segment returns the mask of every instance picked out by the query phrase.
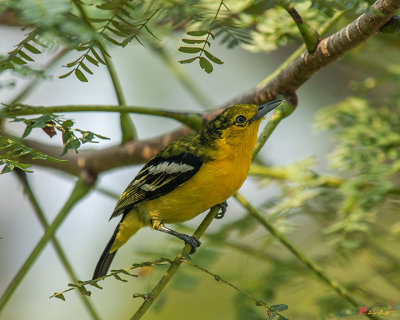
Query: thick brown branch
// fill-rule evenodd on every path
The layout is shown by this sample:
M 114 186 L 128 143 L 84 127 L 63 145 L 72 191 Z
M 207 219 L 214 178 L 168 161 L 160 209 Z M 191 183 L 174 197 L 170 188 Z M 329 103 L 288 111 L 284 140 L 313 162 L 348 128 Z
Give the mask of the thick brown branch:
M 82 175 L 85 180 L 92 180 L 87 176 L 95 176 L 100 173 L 106 171 L 119 167 L 138 164 L 146 162 L 152 157 L 163 147 L 167 145 L 181 136 L 193 132 L 189 128 L 183 127 L 168 134 L 147 140 L 134 140 L 122 145 L 118 145 L 100 150 L 89 150 L 79 151 L 77 154 L 73 151 L 69 151 L 67 155 L 62 158 L 68 162 L 51 162 L 43 160 L 33 160 L 26 157 L 22 157 L 22 161 L 26 163 L 53 168 L 78 176 Z M 27 143 L 30 147 L 40 150 L 46 154 L 59 159 L 62 152 L 62 147 L 56 147 L 34 141 L 28 140 Z
M 260 104 L 272 99 L 279 95 L 284 95 L 294 104 L 296 104 L 296 90 L 310 78 L 317 71 L 336 60 L 349 51 L 378 32 L 381 27 L 400 9 L 400 0 L 378 0 L 372 7 L 383 14 L 364 14 L 346 27 L 320 42 L 313 54 L 305 52 L 291 64 L 279 73 L 279 75 L 264 85 L 256 88 L 237 98 L 230 101 L 216 110 L 205 115 L 208 119 L 213 117 L 225 107 L 233 104 L 246 103 Z M 77 154 L 71 153 L 67 155 L 68 163 L 53 163 L 42 161 L 28 161 L 26 162 L 55 168 L 75 175 L 88 174 L 95 176 L 101 172 L 122 166 L 142 163 L 147 161 L 164 146 L 179 137 L 189 132 L 188 128 L 182 128 L 163 136 L 144 141 L 135 141 L 98 151 L 82 151 Z M 52 156 L 56 157 L 61 153 L 60 149 L 35 143 L 31 143 L 30 145 Z
M 291 95 L 315 73 L 322 68 L 338 59 L 346 53 L 379 32 L 381 27 L 387 23 L 391 18 L 400 8 L 400 0 L 378 0 L 373 6 L 374 9 L 382 13 L 382 15 L 370 14 L 363 14 L 349 25 L 327 38 L 320 41 L 315 51 L 312 53 L 305 52 L 290 65 L 279 73 L 279 75 L 264 85 L 248 92 L 236 99 L 232 100 L 229 104 L 245 103 L 251 103 L 260 104 L 272 99 L 278 95 Z

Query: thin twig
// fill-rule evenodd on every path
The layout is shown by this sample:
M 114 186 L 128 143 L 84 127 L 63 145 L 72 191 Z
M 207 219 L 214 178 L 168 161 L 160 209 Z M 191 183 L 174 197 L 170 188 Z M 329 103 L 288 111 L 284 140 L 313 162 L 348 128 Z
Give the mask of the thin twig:
M 98 45 L 101 50 L 102 54 L 111 78 L 113 85 L 118 101 L 119 105 L 126 105 L 126 101 L 123 93 L 122 88 L 113 64 L 111 60 L 103 48 L 103 47 L 98 39 L 94 41 Z M 120 125 L 122 134 L 121 143 L 122 145 L 129 141 L 137 138 L 137 132 L 135 127 L 128 113 L 124 112 L 121 112 L 120 117 Z M 73 2 L 80 12 L 82 18 L 88 27 L 90 27 L 95 33 L 96 30 L 91 23 L 83 7 L 79 1 L 73 0 Z M 100 33 L 104 31 L 108 27 L 106 25 Z M 87 52 L 89 52 L 89 48 Z
M 159 116 L 174 119 L 191 128 L 198 131 L 203 127 L 204 122 L 202 115 L 196 112 L 185 112 L 164 110 L 152 107 L 129 106 L 125 105 L 75 105 L 45 106 L 32 106 L 20 104 L 21 105 L 16 104 L 14 108 L 8 111 L 0 111 L 0 115 L 9 117 L 13 117 L 25 115 L 33 115 L 55 113 L 86 112 L 111 112 L 132 113 Z
M 99 278 L 93 280 L 81 281 L 74 281 L 75 283 L 69 288 L 55 293 L 48 298 L 57 298 L 65 300 L 64 295 L 66 293 L 74 290 L 79 289 L 81 293 L 88 295 L 92 293 L 87 290 L 85 286 L 93 286 L 102 289 L 98 284 L 98 282 L 102 281 L 108 278 L 113 277 L 125 282 L 127 281 L 119 277 L 119 274 L 124 275 L 128 275 L 133 277 L 137 277 L 137 275 L 131 274 L 129 272 L 138 268 L 155 266 L 166 265 L 165 262 L 171 263 L 171 260 L 164 258 L 157 259 L 159 260 L 139 263 L 135 263 L 130 267 L 122 269 L 117 270 L 113 270 L 108 274 Z
M 240 293 L 240 294 L 244 295 L 255 302 L 257 306 L 262 306 L 266 308 L 267 310 L 271 310 L 267 303 L 261 300 L 257 299 L 245 291 L 239 288 L 230 282 L 224 279 L 220 276 L 216 274 L 215 274 L 208 270 L 198 265 L 193 263 L 190 261 L 186 259 L 182 259 L 182 262 L 204 272 L 205 273 L 213 277 L 216 281 L 224 283 Z M 282 316 L 278 313 L 275 313 L 280 316 Z
M 119 106 L 127 105 L 119 79 L 114 66 L 112 62 L 111 58 L 109 58 L 107 54 L 103 53 L 102 54 L 105 62 L 113 84 L 114 90 L 116 94 Z M 127 112 L 120 112 L 120 124 L 122 135 L 121 139 L 121 143 L 123 144 L 130 140 L 137 139 L 138 135 L 135 127 L 132 120 Z
M 364 14 L 347 26 L 320 42 L 316 51 L 312 54 L 305 53 L 293 61 L 275 77 L 262 86 L 258 86 L 244 94 L 227 102 L 220 108 L 208 114 L 208 118 L 214 117 L 226 106 L 243 103 L 252 103 L 257 104 L 264 103 L 279 94 L 292 94 L 302 85 L 311 78 L 314 73 L 336 60 L 359 44 L 376 34 L 380 29 L 400 7 L 400 2 L 393 0 L 377 0 L 373 6 L 380 14 Z M 55 167 L 66 172 L 78 175 L 81 169 L 86 169 L 96 173 L 126 165 L 146 162 L 164 146 L 178 137 L 188 133 L 187 128 L 181 128 L 161 137 L 157 137 L 145 142 L 136 141 L 120 146 L 111 147 L 94 153 L 89 150 L 80 151 L 79 156 L 71 154 L 68 162 L 61 165 L 54 165 L 47 161 L 34 161 L 36 165 Z M 36 143 L 37 149 L 44 148 L 50 156 L 55 153 L 50 150 L 55 146 L 48 147 L 45 145 Z M 26 159 L 27 163 L 32 163 L 32 160 Z M 143 153 L 144 148 L 150 152 Z
M 131 320 L 136 320 L 141 319 L 146 312 L 157 298 L 164 288 L 175 274 L 182 262 L 182 257 L 190 252 L 191 248 L 190 244 L 186 244 L 184 248 L 180 252 L 171 263 L 170 267 L 168 269 L 164 274 L 152 291 L 147 295 L 145 300 L 139 308 L 131 318 Z M 216 207 L 211 208 L 209 212 L 202 222 L 195 231 L 193 235 L 198 239 L 202 236 L 217 214 L 219 210 L 219 206 L 214 206 Z

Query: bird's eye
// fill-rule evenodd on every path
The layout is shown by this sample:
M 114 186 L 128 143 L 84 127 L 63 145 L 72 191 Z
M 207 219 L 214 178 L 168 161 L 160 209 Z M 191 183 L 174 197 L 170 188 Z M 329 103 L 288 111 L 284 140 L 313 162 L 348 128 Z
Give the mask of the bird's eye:
M 241 124 L 245 122 L 246 121 L 246 117 L 242 116 L 244 115 L 240 115 L 237 117 L 236 118 L 235 122 L 239 124 Z

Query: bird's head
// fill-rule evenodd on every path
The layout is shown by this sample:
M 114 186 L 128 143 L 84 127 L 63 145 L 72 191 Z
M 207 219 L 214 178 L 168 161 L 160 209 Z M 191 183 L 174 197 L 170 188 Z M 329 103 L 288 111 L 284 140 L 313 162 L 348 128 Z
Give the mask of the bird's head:
M 245 104 L 231 106 L 226 109 L 214 119 L 204 128 L 203 132 L 206 137 L 213 140 L 222 139 L 229 141 L 232 141 L 232 143 L 237 144 L 241 138 L 245 138 L 247 136 L 256 136 L 260 122 L 266 114 L 274 109 L 282 103 L 282 100 L 275 100 L 260 106 Z

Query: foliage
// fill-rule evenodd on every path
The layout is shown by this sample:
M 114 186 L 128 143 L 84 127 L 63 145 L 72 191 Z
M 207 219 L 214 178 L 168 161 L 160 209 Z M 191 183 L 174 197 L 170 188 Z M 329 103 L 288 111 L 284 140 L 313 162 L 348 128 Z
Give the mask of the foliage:
M 266 165 L 263 158 L 251 167 L 251 173 L 265 196 L 260 206 L 261 217 L 272 224 L 275 231 L 286 235 L 310 261 L 314 261 L 324 272 L 335 275 L 357 301 L 366 301 L 370 307 L 387 302 L 388 297 L 378 289 L 365 286 L 365 279 L 378 278 L 397 293 L 400 286 L 397 275 L 400 267 L 398 253 L 400 226 L 398 219 L 400 188 L 399 180 L 400 162 L 400 73 L 398 65 L 398 43 L 386 34 L 362 46 L 336 65 L 342 88 L 335 103 L 322 107 L 313 121 L 318 132 L 325 131 L 330 136 L 333 150 L 326 161 L 330 169 L 318 171 L 316 158 L 312 156 L 284 165 Z M 65 65 L 66 73 L 57 76 L 63 79 L 73 74 L 80 82 L 88 82 L 98 66 L 108 64 L 112 47 L 124 48 L 133 44 L 142 45 L 149 49 L 160 48 L 180 54 L 177 59 L 182 65 L 195 62 L 209 75 L 217 65 L 222 68 L 224 59 L 215 52 L 215 44 L 219 43 L 229 49 L 239 46 L 253 52 L 268 52 L 287 45 L 300 43 L 301 37 L 292 17 L 287 13 L 288 4 L 294 6 L 304 21 L 319 31 L 339 10 L 347 13 L 332 33 L 366 10 L 370 10 L 371 1 L 330 1 L 322 0 L 268 1 L 264 0 L 234 1 L 175 0 L 151 1 L 126 0 L 90 1 L 72 0 L 16 0 L 1 2 L 0 11 L 10 10 L 26 26 L 24 39 L 16 41 L 16 47 L 0 56 L 0 71 L 24 79 L 45 77 L 45 70 L 38 68 L 38 60 L 56 48 L 65 47 L 75 56 Z M 241 217 L 216 225 L 212 232 L 207 232 L 207 247 L 203 247 L 190 263 L 195 269 L 176 273 L 172 288 L 194 296 L 201 283 L 198 273 L 214 277 L 215 285 L 240 283 L 232 295 L 236 319 L 286 319 L 281 313 L 289 306 L 287 313 L 294 319 L 334 318 L 340 319 L 358 312 L 342 295 L 318 280 L 318 272 L 310 271 L 307 260 L 289 255 L 285 241 L 265 229 L 250 215 L 243 213 Z M 73 120 L 46 111 L 29 117 L 6 115 L 14 110 L 29 110 L 30 106 L 14 103 L 1 110 L 0 161 L 3 174 L 18 169 L 29 172 L 27 163 L 34 159 L 49 161 L 61 161 L 31 147 L 26 139 L 34 129 L 41 129 L 50 138 L 59 132 L 62 138 L 63 151 L 60 157 L 86 143 L 107 138 L 99 134 L 75 128 Z M 155 277 L 153 271 L 160 265 L 174 265 L 170 259 L 160 259 L 161 256 L 172 256 L 179 247 L 175 246 L 166 252 L 161 248 L 145 248 L 146 259 L 153 258 L 153 262 L 133 265 L 129 270 L 148 267 L 152 283 Z M 85 296 L 90 296 L 89 287 L 101 288 L 96 280 L 70 282 L 68 291 L 75 289 Z M 5 129 L 19 122 L 27 126 L 20 139 L 7 135 Z M 112 270 L 108 277 L 124 282 L 130 273 L 126 269 Z M 268 312 L 253 301 L 243 298 L 243 293 L 269 303 Z M 13 81 L 0 82 L 0 89 L 13 86 Z M 147 293 L 135 293 L 134 297 L 148 299 Z M 53 296 L 65 301 L 64 291 Z M 213 274 L 223 262 L 226 268 Z M 238 261 L 247 263 L 238 267 Z
M 73 48 L 79 53 L 78 57 L 66 65 L 70 70 L 59 77 L 64 78 L 73 74 L 81 81 L 87 82 L 87 74 L 93 74 L 92 67 L 105 63 L 102 55 L 108 55 L 106 45 L 125 47 L 134 40 L 141 44 L 153 41 L 161 41 L 156 34 L 162 34 L 165 38 L 173 31 L 184 30 L 189 37 L 181 40 L 186 44 L 178 50 L 185 54 L 198 54 L 194 57 L 181 60 L 180 63 L 190 63 L 198 60 L 201 68 L 210 73 L 213 69 L 211 62 L 222 65 L 222 60 L 213 55 L 206 47 L 211 47 L 211 39 L 221 38 L 220 42 L 230 48 L 240 44 L 252 51 L 271 51 L 282 45 L 299 38 L 297 27 L 280 3 L 272 1 L 238 2 L 232 1 L 228 4 L 222 0 L 216 8 L 200 0 L 182 1 L 163 1 L 111 0 L 105 3 L 101 2 L 94 6 L 88 2 L 59 0 L 48 6 L 47 0 L 35 2 L 24 0 L 3 3 L 0 10 L 12 10 L 22 22 L 36 26 L 8 55 L 0 61 L 0 70 L 16 69 L 35 60 L 35 56 L 46 50 L 48 46 L 56 42 L 60 42 Z M 296 1 L 303 18 L 317 25 L 321 25 L 336 10 L 346 10 L 356 13 L 367 6 L 367 2 L 361 1 L 332 2 L 328 1 Z M 328 13 L 327 17 L 320 12 Z
M 22 139 L 26 138 L 34 128 L 41 128 L 45 134 L 46 134 L 51 138 L 57 134 L 57 131 L 62 134 L 63 151 L 60 156 L 65 155 L 69 150 L 73 150 L 77 151 L 81 145 L 89 142 L 92 143 L 98 143 L 93 139 L 97 138 L 102 139 L 110 139 L 104 136 L 88 131 L 82 130 L 77 128 L 73 128 L 74 122 L 70 119 L 64 119 L 61 116 L 49 113 L 44 113 L 43 115 L 36 118 L 29 118 L 4 116 L 4 113 L 20 110 L 25 110 L 31 107 L 20 104 L 12 106 L 8 106 L 3 109 L 3 118 L 10 118 L 12 119 L 11 123 L 20 122 L 24 122 L 26 127 L 22 136 Z M 29 148 L 25 147 L 23 152 L 29 150 Z M 43 157 L 43 161 L 49 158 Z M 79 138 L 76 133 L 79 133 Z
M 338 169 L 342 172 L 347 174 L 347 178 L 340 188 L 344 198 L 338 210 L 341 219 L 327 229 L 327 232 L 364 232 L 368 230 L 368 222 L 376 216 L 378 207 L 390 196 L 390 192 L 397 191 L 399 187 L 393 180 L 396 174 L 400 169 L 400 126 L 399 107 L 381 105 L 377 106 L 370 105 L 366 99 L 354 97 L 345 100 L 320 112 L 317 119 L 318 128 L 331 129 L 336 129 L 337 140 L 335 149 L 330 158 L 332 167 Z
M 0 135 L 0 149 L 2 152 L 0 155 L 0 166 L 5 165 L 2 169 L 0 174 L 2 174 L 10 172 L 17 168 L 24 171 L 33 172 L 27 169 L 30 165 L 22 163 L 16 159 L 25 156 L 29 156 L 33 159 L 37 159 L 51 161 L 61 161 L 63 160 L 56 159 L 30 147 L 28 147 L 22 143 L 7 137 Z

